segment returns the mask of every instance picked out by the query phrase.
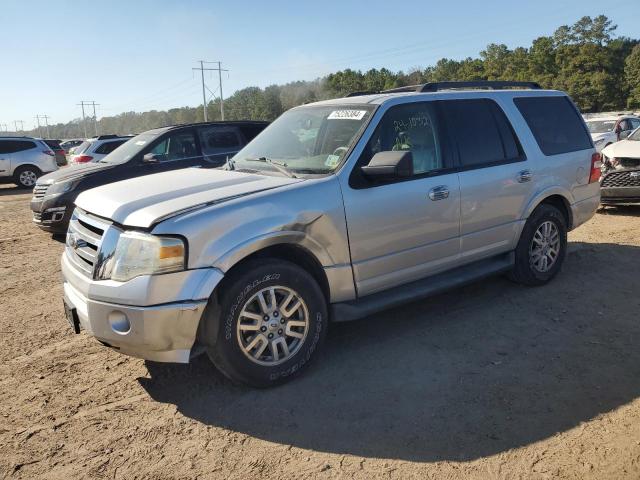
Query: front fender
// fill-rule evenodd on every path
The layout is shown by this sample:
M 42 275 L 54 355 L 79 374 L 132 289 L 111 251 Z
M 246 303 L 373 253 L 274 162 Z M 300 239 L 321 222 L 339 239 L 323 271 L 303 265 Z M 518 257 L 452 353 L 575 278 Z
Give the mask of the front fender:
M 231 267 L 243 259 L 256 252 L 272 246 L 283 244 L 299 246 L 305 249 L 313 255 L 323 267 L 327 267 L 334 266 L 336 263 L 327 250 L 318 242 L 303 231 L 280 231 L 268 233 L 253 237 L 239 244 L 232 249 L 224 253 L 213 262 L 213 266 L 224 272 L 228 271 Z

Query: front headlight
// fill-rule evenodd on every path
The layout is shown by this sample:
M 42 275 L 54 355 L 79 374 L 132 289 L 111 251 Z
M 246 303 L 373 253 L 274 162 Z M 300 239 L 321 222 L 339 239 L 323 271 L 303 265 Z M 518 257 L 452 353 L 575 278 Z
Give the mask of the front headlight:
M 138 276 L 180 271 L 185 269 L 185 246 L 184 241 L 178 238 L 157 236 L 141 232 L 129 231 L 120 234 L 112 259 L 111 273 L 110 278 L 117 281 L 127 281 Z
M 77 182 L 75 181 L 66 181 L 64 182 L 52 183 L 47 190 L 47 194 L 59 194 L 68 192 L 72 190 L 76 186 Z

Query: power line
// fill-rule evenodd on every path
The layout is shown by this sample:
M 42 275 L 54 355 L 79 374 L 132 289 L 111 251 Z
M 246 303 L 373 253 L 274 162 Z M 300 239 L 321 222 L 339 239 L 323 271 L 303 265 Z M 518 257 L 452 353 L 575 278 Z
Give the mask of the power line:
M 21 120 L 14 120 L 14 124 L 16 131 L 16 132 L 23 131 L 24 129 L 24 122 Z M 18 123 L 22 124 L 21 125 L 21 127 L 18 131 Z
M 219 81 L 220 100 L 221 116 L 221 120 L 224 120 L 224 101 L 222 89 L 222 75 L 221 75 L 223 71 L 227 72 L 230 71 L 226 69 L 222 69 L 220 61 L 213 62 L 200 60 L 200 68 L 193 67 L 192 70 L 198 70 L 201 72 L 202 90 L 203 101 L 204 121 L 208 121 L 207 116 L 207 105 L 205 88 L 207 88 L 205 84 L 204 77 L 204 71 L 218 71 Z M 216 68 L 205 68 L 204 65 L 205 63 L 210 64 L 216 64 L 219 66 Z
M 38 125 L 38 133 L 41 138 L 43 136 L 41 130 L 40 119 L 44 119 L 46 128 L 46 138 L 50 138 L 50 134 L 49 130 L 48 119 L 52 118 L 47 115 L 36 115 L 35 117 L 37 121 Z

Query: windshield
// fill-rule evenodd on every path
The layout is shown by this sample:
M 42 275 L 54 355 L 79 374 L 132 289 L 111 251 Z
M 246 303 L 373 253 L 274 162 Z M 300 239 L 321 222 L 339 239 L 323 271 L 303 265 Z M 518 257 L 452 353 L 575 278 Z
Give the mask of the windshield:
M 143 133 L 132 138 L 121 145 L 100 160 L 99 163 L 107 163 L 120 164 L 128 161 L 146 147 L 159 136 L 155 134 Z
M 332 106 L 315 106 L 299 107 L 284 113 L 252 141 L 233 157 L 233 168 L 240 169 L 277 171 L 273 164 L 283 166 L 293 173 L 311 173 L 324 174 L 332 172 L 338 167 L 366 124 L 376 107 L 369 105 L 334 105 Z
M 589 129 L 590 133 L 605 133 L 613 131 L 617 120 L 593 120 L 586 122 Z

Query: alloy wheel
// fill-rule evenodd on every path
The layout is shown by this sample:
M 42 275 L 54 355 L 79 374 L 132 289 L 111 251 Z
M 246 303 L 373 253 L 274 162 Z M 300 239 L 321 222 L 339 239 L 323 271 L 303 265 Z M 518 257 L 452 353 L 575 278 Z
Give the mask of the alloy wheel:
M 273 366 L 283 363 L 297 353 L 303 344 L 309 330 L 309 315 L 307 306 L 302 297 L 292 289 L 284 286 L 270 286 L 262 289 L 253 295 L 244 305 L 240 313 L 237 325 L 237 338 L 240 347 L 245 356 L 255 363 L 265 366 Z
M 529 260 L 532 267 L 539 272 L 544 273 L 548 272 L 556 263 L 560 250 L 560 236 L 558 228 L 554 222 L 550 221 L 544 221 L 538 228 L 533 236 L 529 251 Z

